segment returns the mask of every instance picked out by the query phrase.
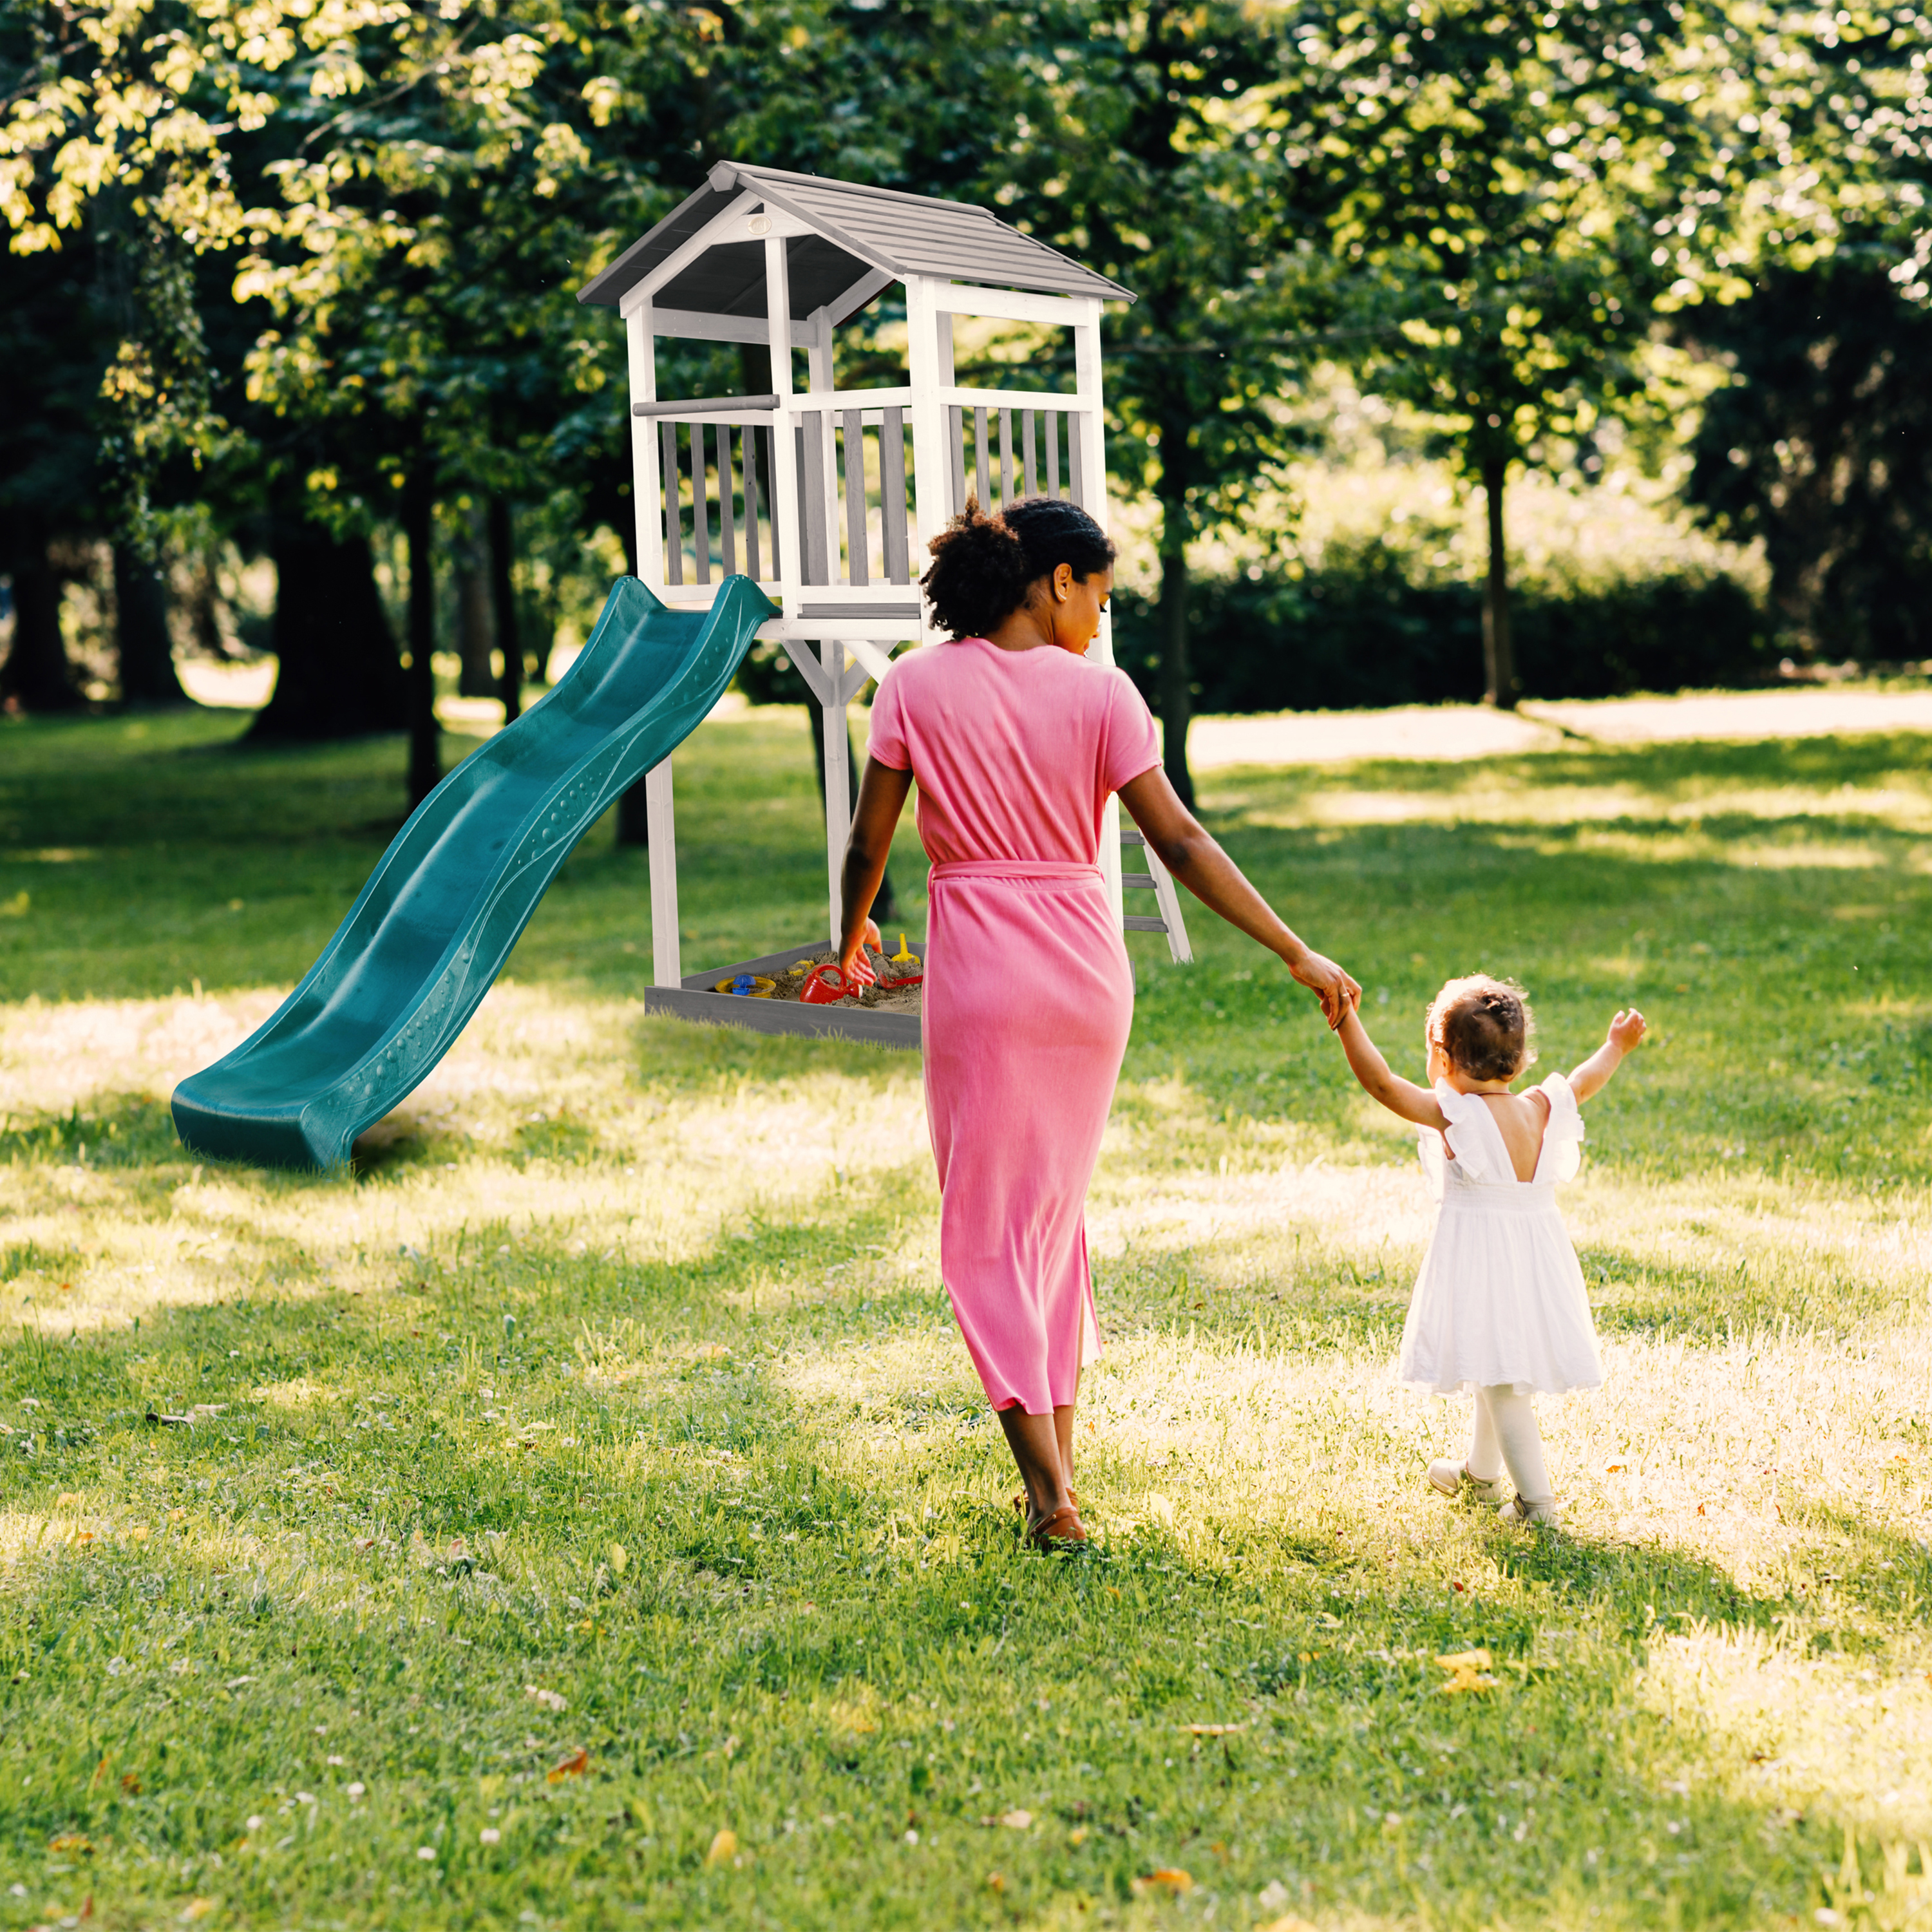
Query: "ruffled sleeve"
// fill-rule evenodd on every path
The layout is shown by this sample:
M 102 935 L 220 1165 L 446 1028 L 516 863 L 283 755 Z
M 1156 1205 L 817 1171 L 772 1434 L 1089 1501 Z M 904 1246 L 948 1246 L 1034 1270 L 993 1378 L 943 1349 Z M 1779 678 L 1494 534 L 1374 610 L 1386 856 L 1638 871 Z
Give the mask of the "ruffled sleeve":
M 1539 1178 L 1567 1182 L 1576 1178 L 1580 1166 L 1580 1149 L 1586 1133 L 1579 1104 L 1567 1076 L 1558 1072 L 1548 1076 L 1539 1086 L 1550 1108 L 1539 1166 Z
M 1438 1080 L 1434 1086 L 1434 1096 L 1448 1124 L 1445 1132 L 1448 1146 L 1464 1178 L 1478 1183 L 1500 1183 L 1515 1180 L 1516 1176 L 1498 1129 L 1487 1106 L 1479 1096 L 1460 1093 L 1446 1081 Z

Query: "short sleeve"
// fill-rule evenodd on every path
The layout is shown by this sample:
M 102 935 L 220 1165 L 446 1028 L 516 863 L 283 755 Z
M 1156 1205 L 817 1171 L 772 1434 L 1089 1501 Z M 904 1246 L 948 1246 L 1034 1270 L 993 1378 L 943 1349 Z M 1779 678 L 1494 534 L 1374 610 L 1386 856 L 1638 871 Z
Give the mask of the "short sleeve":
M 1104 775 L 1108 790 L 1114 792 L 1160 763 L 1159 746 L 1154 721 L 1147 704 L 1124 670 L 1116 667 L 1110 668 L 1106 728 Z
M 888 674 L 878 688 L 869 712 L 868 748 L 869 758 L 881 765 L 898 770 L 910 770 L 912 762 L 904 733 L 898 676 Z
M 1551 1110 L 1545 1130 L 1544 1151 L 1539 1159 L 1540 1176 L 1559 1181 L 1573 1180 L 1580 1170 L 1581 1145 L 1586 1134 L 1579 1104 L 1567 1076 L 1556 1072 L 1539 1084 Z

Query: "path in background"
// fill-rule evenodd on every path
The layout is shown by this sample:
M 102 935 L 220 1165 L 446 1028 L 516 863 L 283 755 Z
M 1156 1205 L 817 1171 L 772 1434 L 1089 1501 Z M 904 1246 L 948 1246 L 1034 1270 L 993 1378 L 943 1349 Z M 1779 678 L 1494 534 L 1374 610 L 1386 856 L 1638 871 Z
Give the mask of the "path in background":
M 1804 689 L 1583 701 L 1532 702 L 1514 715 L 1475 706 L 1410 706 L 1386 710 L 1202 717 L 1189 734 L 1189 762 L 1196 772 L 1228 766 L 1327 763 L 1371 758 L 1463 760 L 1554 748 L 1568 733 L 1598 742 L 1621 743 L 1687 740 L 1786 738 L 1881 730 L 1932 730 L 1932 692 Z

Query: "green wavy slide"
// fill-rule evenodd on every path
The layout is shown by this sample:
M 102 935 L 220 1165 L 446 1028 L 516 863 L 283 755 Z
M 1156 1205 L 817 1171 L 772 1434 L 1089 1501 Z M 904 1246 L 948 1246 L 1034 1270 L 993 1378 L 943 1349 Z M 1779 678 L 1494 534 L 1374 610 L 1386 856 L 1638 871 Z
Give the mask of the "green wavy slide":
M 326 1169 L 346 1162 L 356 1137 L 412 1091 L 453 1044 L 499 971 L 574 843 L 631 783 L 669 754 L 706 716 L 724 690 L 762 625 L 780 613 L 749 578 L 727 578 L 708 612 L 674 612 L 632 577 L 616 581 L 586 646 L 554 688 L 451 773 L 408 819 L 309 973 L 274 1016 L 233 1051 L 176 1088 L 172 1110 L 180 1139 L 196 1154 L 275 1167 Z

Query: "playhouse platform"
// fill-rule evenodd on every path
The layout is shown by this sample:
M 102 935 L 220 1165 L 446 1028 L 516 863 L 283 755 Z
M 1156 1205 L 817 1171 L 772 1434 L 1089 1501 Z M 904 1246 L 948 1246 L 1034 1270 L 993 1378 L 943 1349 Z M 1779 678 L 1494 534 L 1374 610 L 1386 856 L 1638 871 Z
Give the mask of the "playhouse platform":
M 644 989 L 645 1010 L 704 1023 L 737 1026 L 765 1034 L 798 1035 L 813 1038 L 847 1038 L 890 1048 L 916 1050 L 922 1044 L 920 1016 L 905 1011 L 868 1009 L 848 1000 L 828 1006 L 716 993 L 712 989 L 718 982 L 745 974 L 774 976 L 801 960 L 824 955 L 827 946 L 821 941 L 686 976 L 676 988 L 653 985 Z M 923 940 L 915 944 L 922 952 Z

